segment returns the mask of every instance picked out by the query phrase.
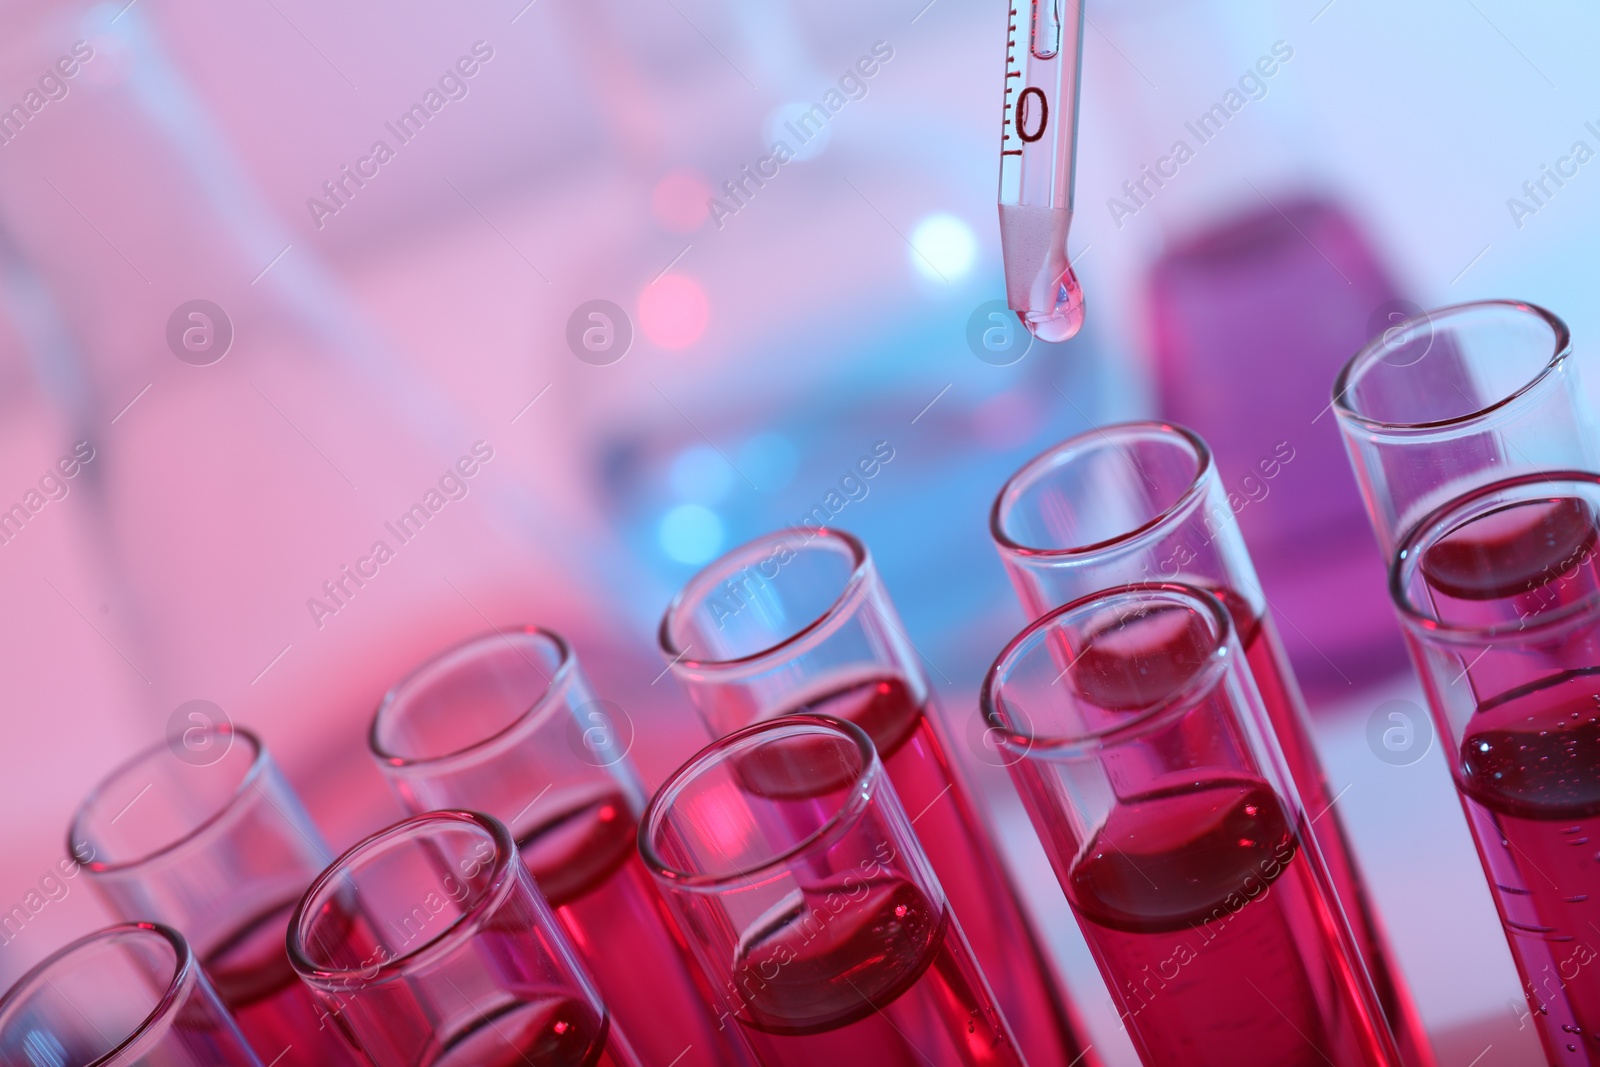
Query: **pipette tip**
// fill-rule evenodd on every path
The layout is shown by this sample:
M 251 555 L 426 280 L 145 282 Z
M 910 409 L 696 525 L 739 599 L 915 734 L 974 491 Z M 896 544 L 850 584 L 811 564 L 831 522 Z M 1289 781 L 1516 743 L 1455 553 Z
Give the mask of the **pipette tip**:
M 1055 306 L 1047 311 L 1017 311 L 1019 319 L 1032 335 L 1040 340 L 1053 343 L 1065 341 L 1076 335 L 1083 325 L 1085 314 L 1083 297 L 1080 284 L 1069 265 L 1058 288 Z

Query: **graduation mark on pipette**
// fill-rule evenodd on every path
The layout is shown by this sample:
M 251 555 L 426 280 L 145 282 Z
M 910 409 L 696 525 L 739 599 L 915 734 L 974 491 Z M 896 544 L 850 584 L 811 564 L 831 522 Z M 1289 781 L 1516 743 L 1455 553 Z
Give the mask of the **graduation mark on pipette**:
M 1067 256 L 1066 245 L 1071 221 L 1083 7 L 1072 0 L 1035 0 L 1009 8 L 998 202 L 1008 305 L 1032 334 L 1045 341 L 1065 341 L 1081 328 L 1084 313 L 1081 289 Z M 1019 30 L 1025 18 L 1027 41 L 1019 41 Z M 1065 2 L 1073 5 L 1070 13 L 1063 11 Z

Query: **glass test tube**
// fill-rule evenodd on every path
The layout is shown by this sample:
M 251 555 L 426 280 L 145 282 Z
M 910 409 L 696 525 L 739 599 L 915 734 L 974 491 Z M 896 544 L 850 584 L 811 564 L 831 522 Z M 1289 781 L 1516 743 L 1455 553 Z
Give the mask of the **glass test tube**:
M 496 820 L 477 813 L 441 811 L 415 816 L 367 838 L 344 854 L 312 884 L 289 921 L 288 950 L 293 966 L 349 1040 L 379 1067 L 640 1067 L 519 858 L 509 832 Z
M 1003 652 L 983 682 L 982 710 L 1145 1067 L 1257 1067 L 1394 1065 L 1399 1055 L 1333 890 L 1292 780 L 1267 723 L 1229 612 L 1216 598 L 1191 586 L 1150 583 L 1109 589 L 1058 608 L 1030 625 Z
M 1522 982 L 1533 1022 L 1552 1065 L 1600 1065 L 1600 965 L 1600 855 L 1600 568 L 1595 560 L 1600 529 L 1600 476 L 1573 472 L 1526 474 L 1477 488 L 1423 518 L 1400 542 L 1391 572 L 1391 589 Z
M 1298 792 L 1309 809 L 1321 813 L 1313 829 L 1338 896 L 1351 921 L 1360 951 L 1409 1067 L 1433 1067 L 1435 1060 L 1411 997 L 1370 900 L 1313 742 L 1306 709 L 1237 523 L 1232 497 L 1226 492 L 1205 441 L 1188 429 L 1164 423 L 1134 422 L 1093 429 L 1062 442 L 1024 465 L 999 491 L 991 513 L 991 534 L 1025 612 L 1030 619 L 1081 597 L 1133 582 L 1178 581 L 1205 588 L 1226 606 L 1261 698 L 1259 704 L 1282 750 Z
M 646 1062 L 692 1067 L 738 1063 L 745 1053 L 736 1027 L 723 1028 L 700 988 L 687 952 L 636 849 L 637 820 L 648 795 L 618 735 L 617 708 L 596 699 L 574 653 L 560 636 L 530 626 L 471 639 L 425 663 L 385 696 L 372 722 L 369 749 L 403 806 L 414 814 L 448 807 L 486 812 L 507 824 L 523 862 L 568 934 L 609 1008 Z
M 102 930 L 62 948 L 24 975 L 0 1000 L 0 1067 L 260 1067 L 260 1062 L 201 971 L 187 942 L 172 928 L 148 923 L 129 923 Z
M 703 750 L 672 776 L 651 802 L 640 825 L 640 849 L 691 940 L 701 965 L 767 1067 L 809 1067 L 821 1063 L 968 1067 L 1024 1064 L 890 782 L 871 740 L 861 728 L 830 716 L 800 715 L 771 720 L 735 732 Z
M 102 781 L 78 809 L 69 832 L 69 853 L 93 858 L 83 865 L 96 889 L 115 916 L 128 921 L 155 920 L 176 927 L 192 945 L 214 987 L 263 1061 L 286 1067 L 316 1067 L 359 1063 L 334 1031 L 323 1025 L 317 1005 L 296 979 L 283 949 L 287 920 L 300 894 L 332 857 L 322 837 L 259 739 L 246 730 L 206 729 L 204 738 L 188 735 L 180 751 L 160 742 L 131 758 Z
M 1094 1055 L 1079 1036 L 1081 1032 L 949 750 L 922 671 L 865 546 L 850 534 L 830 529 L 778 531 L 729 552 L 696 575 L 670 603 L 659 630 L 662 650 L 714 736 L 719 737 L 750 724 L 796 712 L 820 712 L 856 723 L 873 739 L 900 800 L 917 815 L 916 831 L 1027 1059 L 1034 1064 L 1092 1064 Z
M 1600 470 L 1593 420 L 1584 400 L 1566 323 L 1542 307 L 1514 301 L 1486 301 L 1436 309 L 1394 325 L 1357 352 L 1341 371 L 1334 385 L 1333 408 L 1382 553 L 1389 560 L 1402 536 L 1422 516 L 1473 487 L 1521 473 L 1545 469 Z

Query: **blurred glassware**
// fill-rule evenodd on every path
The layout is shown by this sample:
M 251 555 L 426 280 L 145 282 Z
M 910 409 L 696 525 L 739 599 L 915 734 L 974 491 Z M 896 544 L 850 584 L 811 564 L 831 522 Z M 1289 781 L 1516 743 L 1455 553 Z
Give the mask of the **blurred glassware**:
M 445 808 L 481 811 L 503 821 L 516 842 L 519 856 L 568 935 L 606 1004 L 646 1063 L 738 1065 L 747 1054 L 735 1029 L 721 1027 L 710 998 L 636 848 L 638 818 L 648 797 L 628 753 L 637 739 L 635 722 L 619 704 L 597 699 L 571 647 L 553 632 L 527 627 L 502 630 L 466 641 L 426 662 L 386 694 L 371 723 L 369 751 L 402 805 L 414 815 Z
M 0 1000 L 0 1063 L 6 1067 L 262 1067 L 202 972 L 186 940 L 170 927 L 147 923 L 131 923 L 108 928 L 66 946 L 28 972 Z
M 1208 441 L 1220 470 L 1229 473 L 1228 495 L 1276 614 L 1288 625 L 1286 649 L 1313 700 L 1404 670 L 1404 652 L 1389 624 L 1381 571 L 1363 545 L 1360 503 L 1340 482 L 1344 459 L 1327 413 L 1326 384 L 1354 346 L 1417 309 L 1402 300 L 1380 257 L 1350 214 L 1337 201 L 1301 194 L 1216 219 L 1169 247 L 1151 269 L 1149 287 L 1159 407 L 1163 417 L 1193 427 Z
M 359 842 L 320 875 L 297 906 L 289 924 L 288 953 L 296 971 L 331 1019 L 375 1067 L 513 1067 L 525 1064 L 555 1067 L 643 1067 L 600 999 L 560 926 L 531 880 L 504 825 L 477 812 L 440 812 L 415 816 Z

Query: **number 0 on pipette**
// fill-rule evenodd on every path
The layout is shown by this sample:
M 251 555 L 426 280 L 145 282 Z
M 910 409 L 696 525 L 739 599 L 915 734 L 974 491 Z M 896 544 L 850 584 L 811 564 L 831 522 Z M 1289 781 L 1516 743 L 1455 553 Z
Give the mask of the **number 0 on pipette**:
M 1081 290 L 1068 260 L 1067 243 L 1072 211 L 1083 14 L 1080 0 L 1013 0 L 1009 12 L 999 190 L 999 214 L 1008 304 L 1032 334 L 1044 341 L 1063 341 L 1074 335 L 1082 325 L 1084 314 Z

